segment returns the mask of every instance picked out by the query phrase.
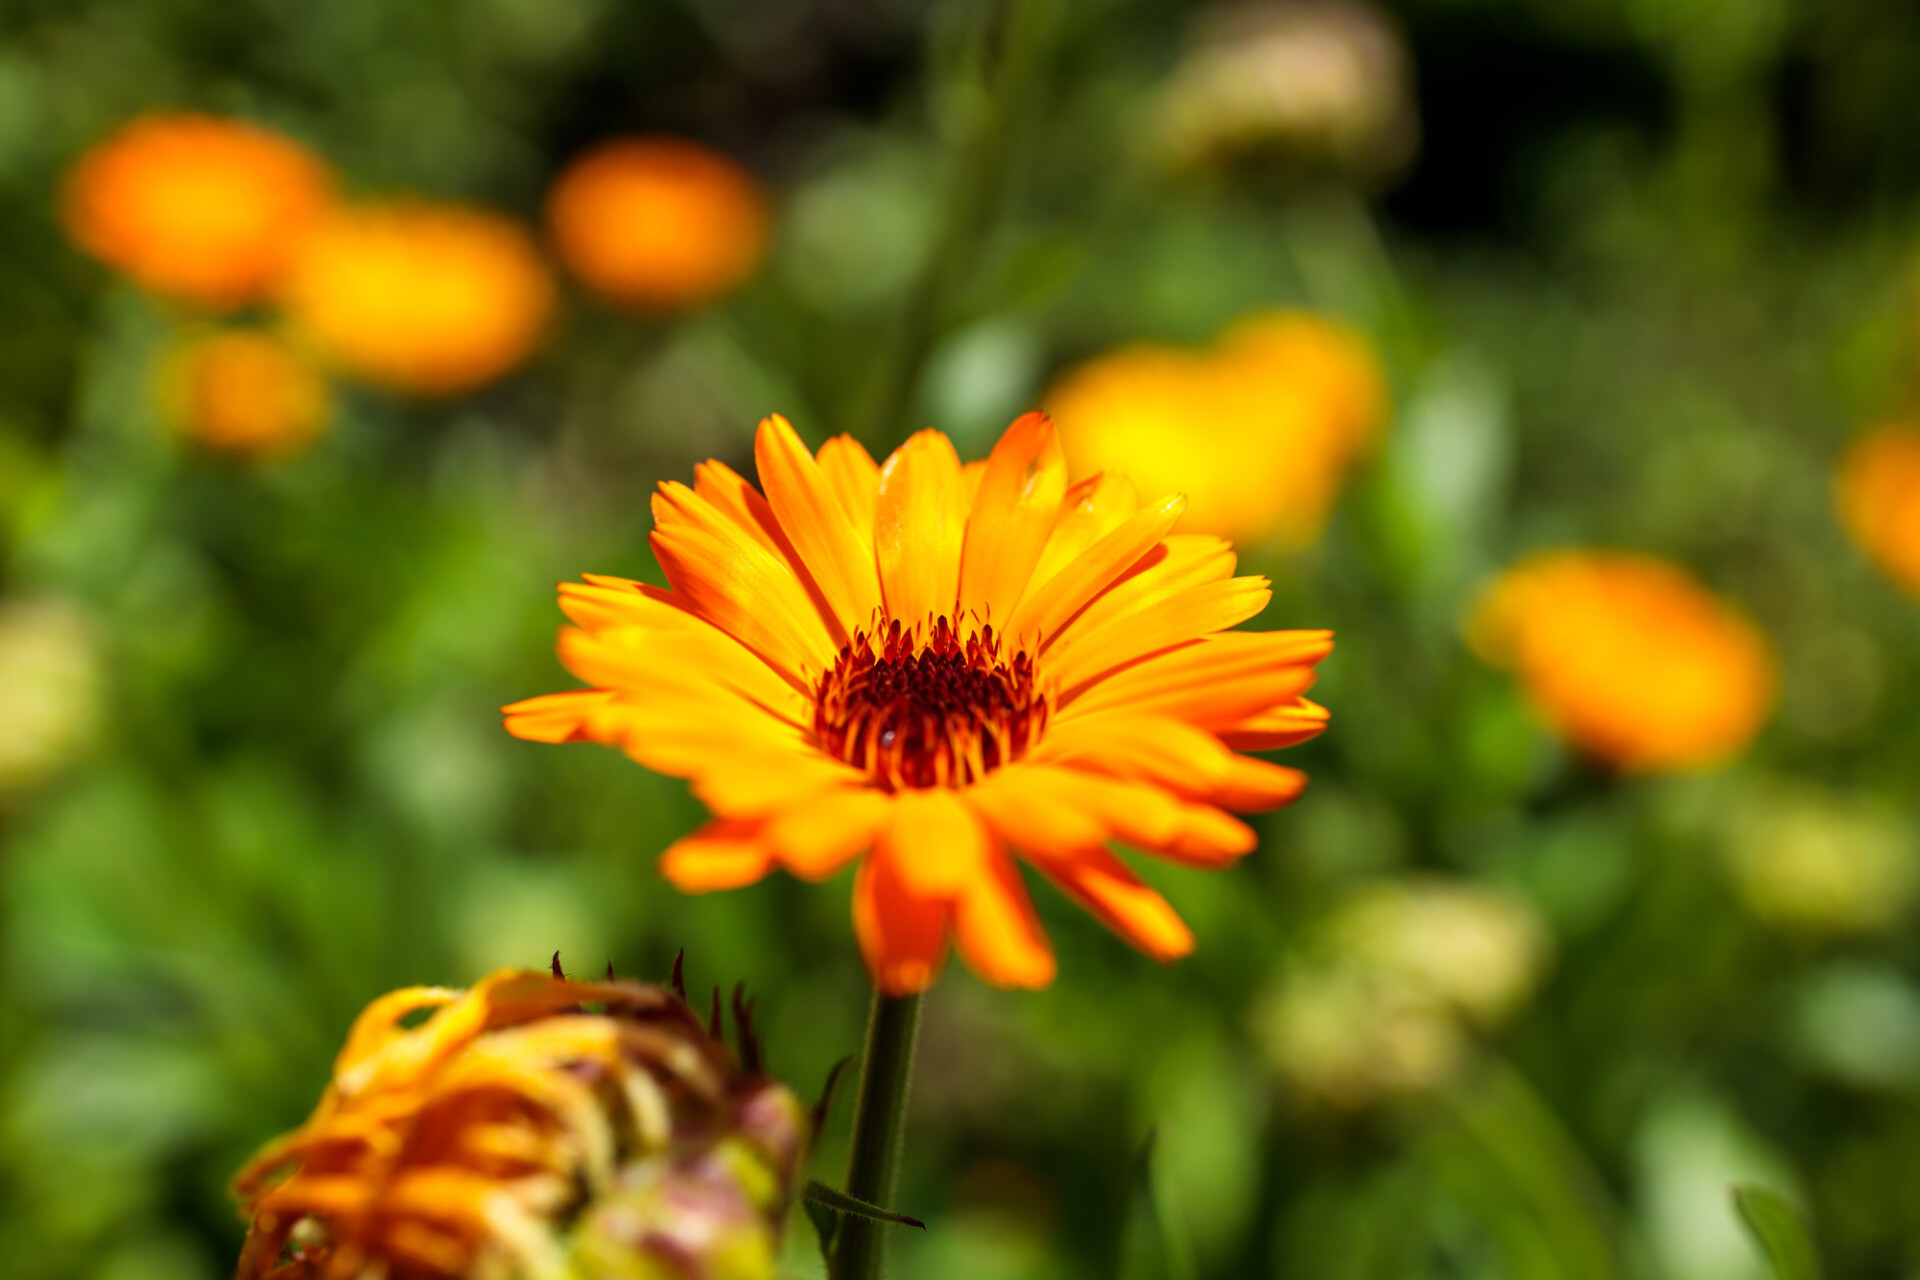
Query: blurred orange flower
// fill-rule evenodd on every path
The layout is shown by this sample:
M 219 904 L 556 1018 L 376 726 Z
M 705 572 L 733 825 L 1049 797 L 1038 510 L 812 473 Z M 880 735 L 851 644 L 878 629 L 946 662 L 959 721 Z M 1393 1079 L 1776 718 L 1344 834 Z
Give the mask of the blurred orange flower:
M 772 1280 L 778 1232 L 809 1135 L 807 1116 L 789 1090 L 741 1064 L 673 991 L 630 982 L 581 982 L 511 969 L 493 974 L 468 991 L 413 986 L 376 998 L 354 1023 L 318 1108 L 303 1125 L 260 1150 L 234 1181 L 250 1226 L 237 1280 L 464 1280 L 479 1276 L 526 1280 L 558 1275 L 724 1276 Z
M 1845 526 L 1854 540 L 1905 590 L 1920 596 L 1920 427 L 1894 423 L 1865 433 L 1851 445 L 1840 461 L 1835 478 L 1836 497 Z
M 524 360 L 542 336 L 553 307 L 553 282 L 529 234 L 515 221 L 477 208 L 416 202 L 393 202 L 340 209 L 307 236 L 294 262 L 282 299 L 291 320 L 329 361 L 372 382 L 400 390 L 428 394 L 453 394 L 484 384 Z
M 228 308 L 268 293 L 282 273 L 298 237 L 321 215 L 331 199 L 331 177 L 321 162 L 288 138 L 240 121 L 193 114 L 138 117 L 84 154 L 67 177 L 61 213 L 68 235 L 85 250 L 150 290 L 212 308 Z
M 1141 343 L 1090 361 L 1067 375 L 1046 397 L 1070 457 L 1086 468 L 1156 474 L 1188 494 L 1193 527 L 1231 537 L 1295 547 L 1311 543 L 1321 533 L 1348 467 L 1376 438 L 1386 414 L 1386 390 L 1377 360 L 1360 335 L 1314 315 L 1281 311 L 1251 316 L 1232 327 L 1209 352 Z
M 1756 625 L 1718 599 L 1679 567 L 1651 556 L 1613 552 L 1562 550 L 1534 554 L 1506 570 L 1486 589 L 1469 624 L 1469 641 L 1483 658 L 1517 673 L 1529 697 L 1556 732 L 1601 761 L 1635 773 L 1710 767 L 1738 752 L 1758 733 L 1776 702 L 1777 671 L 1770 645 Z
M 327 382 L 313 363 L 276 336 L 256 330 L 231 329 L 187 340 L 168 352 L 161 366 L 160 399 L 167 418 L 182 435 L 212 449 L 260 457 L 286 456 L 304 449 L 325 427 L 330 407 Z
M 1194 939 L 1166 902 L 1105 848 L 1111 838 L 1190 867 L 1224 868 L 1255 847 L 1254 831 L 1228 814 L 1284 806 L 1306 783 L 1300 772 L 1236 753 L 1291 745 L 1322 730 L 1327 712 L 1303 698 L 1332 642 L 1328 631 L 1229 632 L 1270 600 L 1265 578 L 1236 576 L 1233 549 L 1219 538 L 1173 534 L 1186 504 L 1177 494 L 1142 503 L 1130 481 L 1108 473 L 1071 486 L 1051 422 L 1032 413 L 1013 424 L 984 463 L 963 468 L 946 436 L 923 430 L 879 467 L 852 438 L 837 437 L 812 456 L 781 417 L 761 423 L 754 452 L 765 495 L 717 460 L 701 465 L 692 488 L 668 482 L 654 499 L 653 547 L 671 590 L 598 575 L 562 588 L 561 660 L 594 688 L 531 699 L 506 708 L 508 730 L 532 741 L 615 743 L 644 766 L 690 780 L 717 820 L 665 852 L 663 874 L 688 892 L 748 885 L 777 867 L 819 881 L 862 857 L 854 888 L 854 925 L 874 980 L 891 995 L 921 990 L 936 978 L 952 938 L 976 974 L 1000 986 L 1044 987 L 1056 966 L 1008 846 L 1135 946 L 1163 961 L 1187 954 Z
M 673 308 L 704 301 L 733 289 L 753 274 L 764 255 L 769 222 L 765 198 L 754 179 L 727 157 L 691 142 L 671 137 L 631 137 L 604 143 L 574 160 L 556 181 L 548 199 L 548 221 L 562 262 L 587 285 L 610 298 L 651 308 Z

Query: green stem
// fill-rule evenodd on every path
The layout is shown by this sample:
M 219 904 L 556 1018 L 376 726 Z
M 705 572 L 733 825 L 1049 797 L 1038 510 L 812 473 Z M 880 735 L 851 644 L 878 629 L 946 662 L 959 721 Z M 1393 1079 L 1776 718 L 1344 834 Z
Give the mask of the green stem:
M 891 1209 L 920 1018 L 921 996 L 888 997 L 876 991 L 871 1010 L 855 1112 L 845 1192 L 858 1199 Z M 877 1280 L 883 1273 L 885 1223 L 844 1214 L 836 1238 L 831 1270 L 832 1280 Z

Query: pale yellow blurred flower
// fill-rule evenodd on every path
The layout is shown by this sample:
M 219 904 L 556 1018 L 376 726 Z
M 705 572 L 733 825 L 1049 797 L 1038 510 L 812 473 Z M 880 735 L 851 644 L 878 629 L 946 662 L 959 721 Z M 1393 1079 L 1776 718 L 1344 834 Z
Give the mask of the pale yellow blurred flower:
M 1402 169 L 1417 148 L 1419 129 L 1412 89 L 1411 63 L 1401 34 L 1380 10 L 1359 0 L 1296 0 L 1219 6 L 1204 13 L 1191 46 L 1160 93 L 1155 107 L 1156 142 L 1164 159 L 1177 166 L 1203 166 L 1246 157 L 1267 157 L 1291 167 L 1329 169 L 1366 181 Z
M 1151 475 L 1189 498 L 1185 530 L 1292 548 L 1309 544 L 1320 536 L 1350 465 L 1377 437 L 1386 415 L 1386 388 L 1377 358 L 1362 336 L 1334 322 L 1306 312 L 1278 311 L 1249 316 L 1229 329 L 1212 349 L 1203 350 L 1139 343 L 1095 359 L 1068 373 L 1045 397 L 1070 459 L 1078 470 Z
M 98 736 L 104 712 L 106 681 L 99 637 L 84 613 L 76 605 L 54 599 L 0 603 L 0 793 L 21 791 L 48 780 L 80 758 Z
M 1856 800 L 1806 784 L 1774 783 L 1763 788 L 1738 810 L 1723 848 L 1735 891 L 1756 917 L 1780 929 L 1812 935 L 1833 935 L 1889 931 L 1907 917 L 1920 894 L 1920 852 L 1911 826 L 1889 808 Z
M 1551 942 L 1544 924 L 1526 899 L 1497 887 L 1425 877 L 1385 881 L 1364 887 L 1334 909 L 1286 967 L 1255 1012 L 1256 1032 L 1272 1066 L 1293 1091 L 1309 1102 L 1347 1109 L 1443 1087 L 1471 1057 L 1471 1028 L 1491 1029 L 1513 1015 L 1534 991 L 1551 960 Z

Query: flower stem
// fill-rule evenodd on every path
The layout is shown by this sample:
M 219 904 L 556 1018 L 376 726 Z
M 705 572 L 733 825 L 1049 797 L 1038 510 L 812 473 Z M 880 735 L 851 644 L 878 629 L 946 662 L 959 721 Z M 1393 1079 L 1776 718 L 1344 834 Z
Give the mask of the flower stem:
M 921 995 L 890 997 L 876 991 L 871 1009 L 855 1111 L 845 1192 L 863 1201 L 890 1208 L 906 1116 L 909 1088 L 920 1020 Z M 831 1270 L 832 1280 L 876 1280 L 883 1275 L 884 1243 L 888 1224 L 845 1214 L 837 1234 Z

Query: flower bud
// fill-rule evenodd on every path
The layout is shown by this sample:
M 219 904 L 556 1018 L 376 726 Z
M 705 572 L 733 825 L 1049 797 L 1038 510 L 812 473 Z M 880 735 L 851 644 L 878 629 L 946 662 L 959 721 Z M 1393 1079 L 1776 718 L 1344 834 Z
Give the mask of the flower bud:
M 409 987 L 375 1000 L 353 1026 L 319 1106 L 306 1124 L 262 1149 L 234 1183 L 251 1225 L 238 1280 L 355 1280 L 374 1276 L 420 1280 L 771 1280 L 780 1230 L 809 1138 L 807 1114 L 787 1088 L 759 1075 L 751 1028 L 739 1013 L 746 1065 L 672 990 L 630 982 L 581 982 L 530 971 L 500 971 L 466 991 Z

